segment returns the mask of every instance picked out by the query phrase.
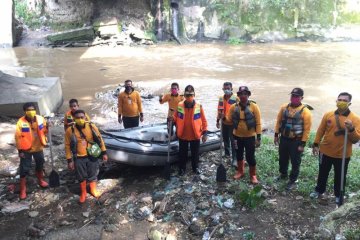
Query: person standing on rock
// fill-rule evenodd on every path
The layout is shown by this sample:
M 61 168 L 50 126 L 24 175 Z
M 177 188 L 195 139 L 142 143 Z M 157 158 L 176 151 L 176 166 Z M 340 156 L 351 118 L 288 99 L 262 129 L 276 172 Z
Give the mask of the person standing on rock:
M 303 152 L 307 141 L 308 141 L 310 133 L 312 121 L 312 115 L 306 104 L 302 104 L 304 92 L 302 88 L 294 88 L 291 92 L 290 103 L 282 105 L 278 114 L 275 129 L 274 144 L 279 146 L 279 168 L 280 176 L 277 177 L 276 181 L 288 179 L 288 172 L 289 158 L 290 158 L 292 167 L 286 189 L 291 191 L 296 185 L 300 170 L 301 158 Z
M 236 174 L 234 175 L 234 179 L 239 179 L 244 177 L 244 172 L 245 162 L 242 158 L 245 149 L 246 160 L 249 166 L 250 180 L 251 184 L 259 184 L 256 175 L 256 169 L 255 148 L 260 146 L 262 129 L 261 116 L 260 110 L 257 104 L 253 101 L 248 99 L 250 95 L 251 97 L 251 92 L 247 86 L 240 86 L 237 95 L 240 100 L 238 104 L 233 104 L 230 108 L 226 116 L 228 122 L 232 123 L 233 129 L 233 137 L 237 145 L 237 166 L 238 166 Z
M 232 165 L 238 166 L 237 165 L 236 149 L 234 145 L 234 141 L 232 132 L 233 132 L 232 122 L 225 118 L 225 117 L 229 111 L 231 106 L 239 102 L 239 98 L 231 91 L 233 90 L 231 82 L 225 82 L 223 85 L 223 89 L 224 95 L 220 96 L 218 102 L 218 113 L 216 122 L 216 126 L 219 130 L 220 126 L 220 120 L 223 119 L 221 128 L 222 130 L 222 136 L 224 144 L 225 156 L 232 158 Z M 231 151 L 231 157 L 230 155 L 230 149 Z
M 101 196 L 97 191 L 97 186 L 96 182 L 99 169 L 98 157 L 101 156 L 103 161 L 107 161 L 108 157 L 107 157 L 105 145 L 98 129 L 93 123 L 86 122 L 86 116 L 84 110 L 77 110 L 74 114 L 75 125 L 67 129 L 65 135 L 65 151 L 68 164 L 68 169 L 72 171 L 76 170 L 77 177 L 80 183 L 80 190 L 81 190 L 79 202 L 84 203 L 86 199 L 87 192 L 86 187 L 89 181 L 91 195 L 98 199 Z M 73 156 L 73 152 L 76 152 L 76 157 Z
M 74 112 L 79 109 L 78 99 L 72 99 L 69 101 L 69 105 L 70 109 L 69 111 L 65 113 L 64 120 L 64 126 L 65 132 L 67 128 L 74 125 L 75 124 L 74 119 Z M 86 117 L 86 121 L 90 121 L 90 117 L 86 114 L 85 113 Z
M 348 166 L 352 152 L 352 145 L 360 140 L 360 117 L 351 111 L 350 111 L 349 106 L 351 105 L 352 95 L 346 92 L 342 92 L 338 96 L 336 103 L 337 108 L 336 110 L 325 113 L 319 126 L 316 135 L 313 146 L 313 151 L 314 155 L 319 155 L 319 170 L 317 184 L 315 188 L 315 192 L 311 193 L 309 197 L 316 198 L 321 196 L 326 190 L 327 181 L 330 170 L 334 165 L 334 191 L 336 204 L 340 205 L 340 199 L 342 162 L 343 150 L 346 143 L 345 165 L 344 172 L 344 188 L 345 190 L 346 177 Z M 345 127 L 348 132 L 348 139 L 345 144 Z
M 164 104 L 164 103 L 168 102 L 169 108 L 168 113 L 168 117 L 172 117 L 173 113 L 172 111 L 176 110 L 178 103 L 184 100 L 184 96 L 179 94 L 179 84 L 175 82 L 171 84 L 171 92 L 163 96 L 161 95 L 159 96 L 159 100 L 160 104 Z
M 48 187 L 48 183 L 44 180 L 44 154 L 43 149 L 46 144 L 47 125 L 46 121 L 43 117 L 36 114 L 36 109 L 34 103 L 24 103 L 23 108 L 25 115 L 19 119 L 16 125 L 15 140 L 17 149 L 18 149 L 20 160 L 20 199 L 22 200 L 27 197 L 26 192 L 26 177 L 29 173 L 31 168 L 32 158 L 34 158 L 36 166 L 35 165 L 36 175 L 38 180 L 38 184 L 43 188 Z
M 126 80 L 125 83 L 125 91 L 119 94 L 118 99 L 118 121 L 121 125 L 122 122 L 125 128 L 139 127 L 139 118 L 142 123 L 144 119 L 144 118 L 142 110 L 142 101 L 139 92 L 135 91 L 132 85 L 132 80 Z
M 190 144 L 191 155 L 192 171 L 196 174 L 200 174 L 199 165 L 199 159 L 200 139 L 202 139 L 202 142 L 206 142 L 207 138 L 207 121 L 201 104 L 194 100 L 195 94 L 194 87 L 191 85 L 186 86 L 184 93 L 185 100 L 180 102 L 177 107 L 177 109 L 173 115 L 173 119 L 172 119 L 176 126 L 176 132 L 179 139 L 179 175 L 181 176 L 185 174 L 186 170 L 186 165 L 188 158 L 188 147 Z

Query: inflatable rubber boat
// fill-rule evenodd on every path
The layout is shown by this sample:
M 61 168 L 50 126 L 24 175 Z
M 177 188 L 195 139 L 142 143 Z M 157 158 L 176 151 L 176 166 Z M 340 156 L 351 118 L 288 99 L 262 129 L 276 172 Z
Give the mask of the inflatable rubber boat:
M 112 129 L 100 130 L 107 149 L 107 153 L 110 161 L 122 163 L 135 166 L 163 166 L 167 160 L 168 148 L 168 140 L 167 123 L 161 123 L 126 129 Z M 208 138 L 206 142 L 200 144 L 200 153 L 216 150 L 220 148 L 220 131 L 216 131 L 214 132 L 208 132 Z M 178 153 L 179 149 L 178 140 L 175 133 L 170 140 L 169 159 L 171 163 L 178 161 Z

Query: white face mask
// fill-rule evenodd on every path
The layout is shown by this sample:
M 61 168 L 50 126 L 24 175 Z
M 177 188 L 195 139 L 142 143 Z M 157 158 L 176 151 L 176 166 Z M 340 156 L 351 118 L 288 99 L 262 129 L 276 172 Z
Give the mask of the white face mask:
M 232 91 L 228 89 L 224 89 L 223 91 L 225 95 L 229 95 L 233 92 Z

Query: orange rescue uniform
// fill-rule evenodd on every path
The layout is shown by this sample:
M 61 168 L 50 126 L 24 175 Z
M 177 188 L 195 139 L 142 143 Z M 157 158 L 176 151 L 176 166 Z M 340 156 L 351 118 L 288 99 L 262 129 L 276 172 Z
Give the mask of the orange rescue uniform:
M 188 141 L 199 140 L 203 133 L 207 131 L 207 121 L 202 107 L 199 103 L 195 103 L 192 108 L 185 108 L 184 100 L 178 104 L 177 111 L 174 113 L 173 118 L 176 125 L 176 129 L 177 135 L 180 139 Z
M 245 119 L 245 111 L 241 109 L 240 114 L 240 120 L 237 126 L 237 128 L 234 128 L 233 133 L 235 136 L 240 137 L 252 137 L 258 135 L 262 133 L 261 118 L 260 110 L 257 104 L 251 101 L 249 101 L 250 105 L 247 105 L 250 111 L 254 116 L 255 124 L 255 128 L 248 129 Z M 238 104 L 233 104 L 230 108 L 228 113 L 226 116 L 227 121 L 231 123 L 233 123 L 233 115 L 235 111 L 236 106 L 240 105 Z
M 133 91 L 129 94 L 125 91 L 124 91 L 118 95 L 118 114 L 123 116 L 126 117 L 134 117 L 139 116 L 142 111 L 142 103 L 141 98 L 139 92 L 135 91 Z
M 73 133 L 73 129 L 77 142 L 77 157 L 84 157 L 88 156 L 86 148 L 90 147 L 90 145 L 88 141 L 94 142 L 94 141 L 91 129 L 89 124 L 92 124 L 92 127 L 94 131 L 99 138 L 101 142 L 101 150 L 102 152 L 106 151 L 106 148 L 100 133 L 98 129 L 94 124 L 90 123 L 85 123 L 85 127 L 81 129 L 86 138 L 87 139 L 83 139 L 77 127 L 71 127 L 66 130 L 65 137 L 65 149 L 66 159 L 70 159 L 72 158 L 72 154 L 70 146 L 71 140 L 71 136 Z
M 172 109 L 173 109 L 174 112 L 176 110 L 179 103 L 180 102 L 184 100 L 184 99 L 183 95 L 177 94 L 178 95 L 173 95 L 169 93 L 169 94 L 164 95 L 160 101 L 160 104 L 165 104 L 163 103 L 168 102 L 169 106 L 168 115 L 168 117 L 171 117 L 173 113 L 169 110 Z
M 33 152 L 41 152 L 46 144 L 46 135 L 48 131 L 47 128 L 46 122 L 44 118 L 38 115 L 36 115 L 33 122 L 28 121 L 25 116 L 20 118 L 17 123 L 16 127 L 15 138 L 16 146 L 18 150 Z
M 275 127 L 275 134 L 279 134 L 280 133 L 281 135 L 285 134 L 280 132 L 280 128 L 282 123 L 284 111 L 287 109 L 289 112 L 289 117 L 294 117 L 296 113 L 301 111 L 302 109 L 302 112 L 300 116 L 303 120 L 303 127 L 302 131 L 301 140 L 302 142 L 306 142 L 309 139 L 312 121 L 312 116 L 310 111 L 304 104 L 300 104 L 299 106 L 294 108 L 287 103 L 283 105 L 282 105 L 279 112 L 277 116 L 277 119 Z M 290 131 L 288 138 L 295 138 L 293 131 Z
M 231 106 L 236 103 L 239 102 L 239 98 L 234 94 L 230 95 L 232 96 L 226 97 L 226 95 L 222 96 L 219 97 L 218 106 L 218 115 L 222 112 L 224 115 L 225 116 L 227 115 L 229 111 Z M 226 125 L 232 125 L 232 122 L 228 121 L 230 120 L 226 118 L 223 120 L 223 124 Z M 219 120 L 219 118 L 218 116 L 218 120 Z
M 343 150 L 344 142 L 344 135 L 335 136 L 335 132 L 339 130 L 336 123 L 335 115 L 335 111 L 331 111 L 324 114 L 324 115 L 317 131 L 315 139 L 313 144 L 319 144 L 320 148 L 320 152 L 330 157 L 335 158 L 342 159 Z M 340 126 L 343 130 L 345 127 L 344 120 L 348 119 L 352 121 L 354 127 L 354 131 L 348 133 L 348 138 L 347 147 L 346 158 L 350 158 L 352 154 L 352 142 L 356 142 L 360 140 L 360 118 L 354 112 L 350 112 L 348 116 L 340 115 L 339 113 L 339 120 Z
M 74 119 L 74 117 L 70 109 L 69 111 L 65 113 L 64 118 L 64 127 L 65 131 L 69 126 L 71 126 L 75 124 Z M 90 117 L 85 112 L 85 121 L 90 121 Z

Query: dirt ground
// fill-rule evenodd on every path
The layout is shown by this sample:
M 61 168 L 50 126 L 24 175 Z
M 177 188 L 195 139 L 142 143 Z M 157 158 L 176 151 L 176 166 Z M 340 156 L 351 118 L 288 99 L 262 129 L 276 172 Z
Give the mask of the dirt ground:
M 254 210 L 236 201 L 227 208 L 225 202 L 235 200 L 233 189 L 232 170 L 228 170 L 228 181 L 224 184 L 217 184 L 215 180 L 218 156 L 219 152 L 210 152 L 201 156 L 201 176 L 193 175 L 189 166 L 185 176 L 177 177 L 176 166 L 173 166 L 173 173 L 170 182 L 162 179 L 162 167 L 144 168 L 109 163 L 99 172 L 99 188 L 103 194 L 98 201 L 89 195 L 85 204 L 78 204 L 79 187 L 73 173 L 67 170 L 62 141 L 62 126 L 58 123 L 53 132 L 53 139 L 56 165 L 55 169 L 61 176 L 61 186 L 53 189 L 40 189 L 33 174 L 28 179 L 28 198 L 24 201 L 18 201 L 18 179 L 16 172 L 5 174 L 13 166 L 18 166 L 18 161 L 14 146 L 8 144 L 0 150 L 1 171 L 0 188 L 0 239 L 125 239 L 161 239 L 156 237 L 158 233 L 164 238 L 167 234 L 167 239 L 233 239 L 315 239 L 320 219 L 335 208 L 335 203 L 331 201 L 320 204 L 316 201 L 300 195 L 295 190 L 288 193 L 280 190 L 283 183 L 275 183 L 271 186 L 262 184 L 262 195 L 266 200 Z M 26 206 L 28 209 L 16 212 L 3 212 L 7 205 L 15 209 Z M 46 172 L 48 176 L 51 169 L 50 161 L 46 161 Z M 10 126 L 14 125 L 14 120 L 5 120 Z M 45 154 L 49 160 L 49 149 L 45 148 Z M 248 176 L 242 182 L 248 185 Z M 228 162 L 225 167 L 232 169 Z

